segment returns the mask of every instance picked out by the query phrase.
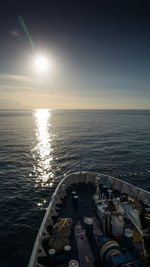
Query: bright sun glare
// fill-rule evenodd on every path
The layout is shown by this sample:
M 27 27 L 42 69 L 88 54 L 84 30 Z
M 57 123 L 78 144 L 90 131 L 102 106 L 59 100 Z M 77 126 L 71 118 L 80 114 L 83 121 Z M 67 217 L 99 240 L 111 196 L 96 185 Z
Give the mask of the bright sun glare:
M 47 70 L 48 68 L 49 63 L 47 58 L 43 56 L 37 56 L 35 60 L 35 66 L 38 71 L 42 72 Z

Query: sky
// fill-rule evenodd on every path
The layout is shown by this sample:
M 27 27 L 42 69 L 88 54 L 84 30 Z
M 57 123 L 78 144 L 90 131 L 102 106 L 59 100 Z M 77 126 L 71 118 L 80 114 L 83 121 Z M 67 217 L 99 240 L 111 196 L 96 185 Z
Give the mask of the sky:
M 0 109 L 35 109 L 39 108 L 60 109 L 150 109 L 150 15 L 149 1 L 141 0 L 125 0 L 112 0 L 84 1 L 73 0 L 68 1 L 62 0 L 37 1 L 0 0 Z M 38 71 L 35 65 L 35 58 L 42 54 L 49 61 L 49 66 L 47 70 L 42 72 Z M 33 41 L 33 46 L 19 20 L 19 15 L 23 18 Z

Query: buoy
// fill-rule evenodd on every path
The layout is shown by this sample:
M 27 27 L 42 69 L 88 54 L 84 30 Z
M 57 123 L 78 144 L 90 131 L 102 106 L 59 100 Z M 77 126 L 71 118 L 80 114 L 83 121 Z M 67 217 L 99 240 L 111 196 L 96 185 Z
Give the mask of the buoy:
M 79 265 L 78 261 L 73 259 L 74 260 L 69 261 L 68 267 L 79 267 Z

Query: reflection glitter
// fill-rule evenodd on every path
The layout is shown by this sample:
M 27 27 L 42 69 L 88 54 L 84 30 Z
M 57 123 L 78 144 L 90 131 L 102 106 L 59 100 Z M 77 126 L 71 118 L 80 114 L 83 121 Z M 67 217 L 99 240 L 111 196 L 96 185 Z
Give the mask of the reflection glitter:
M 47 187 L 48 184 L 52 182 L 53 174 L 51 168 L 51 163 L 53 159 L 51 155 L 52 150 L 51 147 L 51 136 L 49 132 L 50 120 L 51 115 L 50 110 L 44 109 L 38 109 L 40 110 L 35 110 L 35 114 L 36 130 L 36 134 L 35 132 L 36 138 L 36 142 L 34 147 L 32 151 L 33 155 L 33 157 L 35 160 L 34 171 L 36 178 L 36 188 L 38 183 L 43 187 Z M 50 178 L 50 182 L 48 182 L 49 180 Z

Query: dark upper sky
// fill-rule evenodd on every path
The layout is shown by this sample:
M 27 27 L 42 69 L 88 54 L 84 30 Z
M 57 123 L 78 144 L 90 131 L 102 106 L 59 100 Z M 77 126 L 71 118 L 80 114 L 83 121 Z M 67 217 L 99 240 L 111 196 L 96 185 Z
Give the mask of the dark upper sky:
M 70 95 L 77 97 L 85 95 L 92 97 L 95 95 L 103 99 L 107 107 L 115 107 L 115 101 L 112 106 L 110 99 L 106 101 L 106 94 L 112 93 L 112 103 L 116 97 L 119 101 L 126 98 L 126 102 L 120 102 L 119 107 L 132 107 L 132 102 L 127 103 L 129 98 L 136 98 L 136 102 L 133 103 L 133 107 L 149 107 L 148 97 L 150 96 L 149 89 L 150 77 L 149 79 L 150 61 L 150 15 L 149 1 L 140 0 L 131 1 L 109 1 L 105 0 L 93 1 L 29 1 L 1 0 L 0 9 L 1 14 L 0 21 L 1 42 L 0 47 L 0 73 L 4 75 L 17 75 L 28 76 L 27 64 L 23 64 L 29 54 L 33 54 L 37 51 L 45 51 L 53 56 L 60 68 L 61 74 L 58 76 L 62 79 L 61 75 L 63 73 L 62 89 L 54 83 L 52 87 L 57 87 L 57 93 L 62 93 L 64 89 L 64 95 L 69 95 L 67 90 L 70 90 Z M 30 44 L 25 33 L 20 24 L 18 18 L 19 14 L 23 17 L 35 44 L 34 49 Z M 98 103 L 93 102 L 97 108 Z M 142 105 L 139 105 L 141 97 Z

